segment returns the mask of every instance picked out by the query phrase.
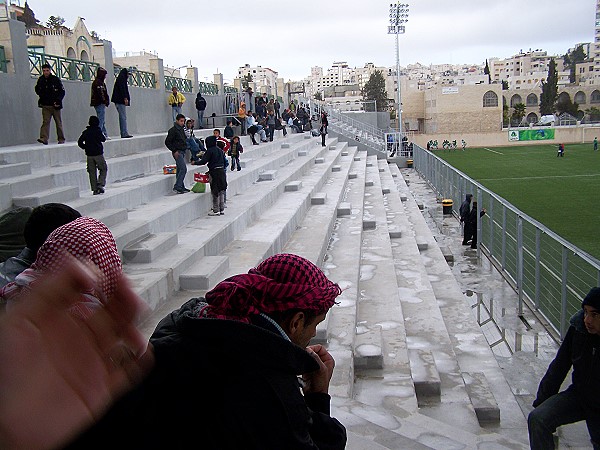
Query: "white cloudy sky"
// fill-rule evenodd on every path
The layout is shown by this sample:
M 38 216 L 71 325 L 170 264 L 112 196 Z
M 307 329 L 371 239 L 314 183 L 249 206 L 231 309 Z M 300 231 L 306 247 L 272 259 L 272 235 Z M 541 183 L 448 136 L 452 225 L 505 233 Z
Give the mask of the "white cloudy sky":
M 28 0 L 38 19 L 44 22 L 51 14 L 66 18 L 66 25 L 72 27 L 78 16 L 84 17 L 89 30 L 94 30 L 113 43 L 113 48 L 118 51 L 156 51 L 168 66 L 175 67 L 191 63 L 199 68 L 200 80 L 219 71 L 231 82 L 242 64 L 269 66 L 285 79 L 300 79 L 309 75 L 311 66 L 329 67 L 333 61 L 347 61 L 352 68 L 370 62 L 383 66 L 395 66 L 395 38 L 387 33 L 390 0 L 219 0 L 215 1 L 195 0 L 178 2 L 149 0 L 111 0 L 95 1 L 63 0 Z M 577 43 L 594 41 L 595 0 L 415 0 L 410 2 L 410 15 L 405 34 L 400 36 L 400 62 L 402 66 L 412 63 L 482 63 L 489 57 L 508 57 L 520 51 L 541 48 L 552 54 L 563 54 Z

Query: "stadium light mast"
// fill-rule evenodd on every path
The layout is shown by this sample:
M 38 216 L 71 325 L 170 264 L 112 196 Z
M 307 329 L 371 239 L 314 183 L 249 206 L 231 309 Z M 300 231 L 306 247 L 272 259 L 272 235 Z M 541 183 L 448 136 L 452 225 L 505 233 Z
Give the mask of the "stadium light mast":
M 405 33 L 405 28 L 404 24 L 408 21 L 409 5 L 397 2 L 390 4 L 388 34 L 395 34 L 396 46 L 396 63 L 397 85 L 397 112 L 398 128 L 401 133 L 402 131 L 402 116 L 401 93 L 400 77 L 399 46 L 399 35 Z

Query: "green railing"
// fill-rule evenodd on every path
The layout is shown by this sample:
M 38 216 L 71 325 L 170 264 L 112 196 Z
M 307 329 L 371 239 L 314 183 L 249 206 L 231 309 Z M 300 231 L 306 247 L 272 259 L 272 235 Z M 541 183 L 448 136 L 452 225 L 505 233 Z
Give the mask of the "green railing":
M 224 93 L 227 94 L 236 94 L 238 93 L 238 89 L 232 86 L 224 86 Z
M 212 83 L 200 82 L 199 83 L 199 89 L 200 93 L 208 95 L 218 95 L 218 85 Z
M 64 80 L 81 81 L 91 81 L 99 65 L 98 63 L 68 58 L 60 56 L 39 53 L 32 51 L 28 51 L 31 76 L 35 78 L 42 75 L 42 64 L 49 64 L 53 74 Z
M 175 86 L 179 91 L 187 93 L 192 93 L 192 80 L 182 78 L 169 76 L 165 76 L 165 88 L 168 92 Z
M 133 86 L 144 88 L 148 88 L 152 89 L 156 88 L 156 76 L 154 73 L 142 71 L 135 69 L 129 71 L 131 74 L 128 78 L 128 85 Z M 117 74 L 121 71 L 122 67 L 114 66 L 114 74 L 116 78 Z
M 2 72 L 6 73 L 7 71 L 7 63 L 4 46 L 0 46 L 0 72 Z

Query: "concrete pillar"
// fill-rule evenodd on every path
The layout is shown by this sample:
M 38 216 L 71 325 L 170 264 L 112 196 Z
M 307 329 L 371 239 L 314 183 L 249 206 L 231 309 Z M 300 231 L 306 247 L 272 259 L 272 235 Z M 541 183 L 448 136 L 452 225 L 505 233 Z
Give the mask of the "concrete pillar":
M 223 74 L 218 73 L 220 74 L 214 74 L 213 79 L 214 77 L 214 85 L 215 83 L 218 87 L 218 94 L 222 95 L 224 92 L 223 85 L 224 87 Z
M 195 96 L 198 93 L 199 89 L 198 68 L 194 67 L 188 67 L 187 69 L 186 78 L 192 81 L 192 92 Z
M 7 65 L 8 73 L 14 73 L 29 77 L 30 71 L 26 35 L 26 31 L 24 23 L 11 19 L 9 20 L 0 22 L 0 45 L 4 46 L 6 59 L 8 60 Z
M 108 74 L 106 78 L 107 92 L 111 95 L 114 84 L 115 77 L 113 76 L 114 72 L 114 66 L 112 50 L 112 42 L 107 40 L 103 40 L 102 50 L 103 52 L 103 62 L 100 64 L 107 70 Z
M 149 59 L 150 71 L 156 75 L 156 87 L 160 92 L 165 91 L 165 78 L 163 61 L 161 58 Z

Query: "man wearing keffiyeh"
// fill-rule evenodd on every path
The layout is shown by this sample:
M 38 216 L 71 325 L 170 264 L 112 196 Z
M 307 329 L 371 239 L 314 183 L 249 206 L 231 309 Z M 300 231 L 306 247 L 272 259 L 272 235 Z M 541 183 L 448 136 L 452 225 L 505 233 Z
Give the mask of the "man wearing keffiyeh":
M 257 449 L 344 449 L 346 442 L 345 427 L 330 415 L 329 385 L 335 361 L 323 345 L 307 345 L 341 291 L 338 285 L 330 281 L 318 267 L 304 258 L 291 254 L 277 254 L 267 259 L 247 273 L 230 277 L 217 285 L 202 298 L 192 299 L 160 321 L 150 340 L 155 352 L 155 366 L 146 380 L 114 406 L 102 420 L 69 448 L 104 448 L 115 441 L 124 448 L 148 448 Z M 130 431 L 143 430 L 142 434 Z

